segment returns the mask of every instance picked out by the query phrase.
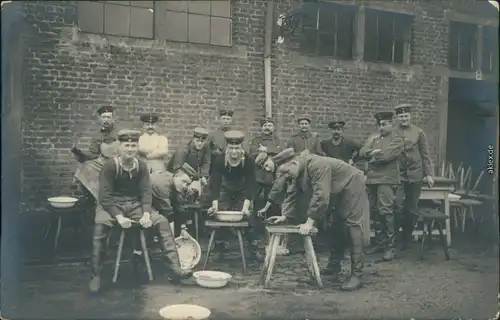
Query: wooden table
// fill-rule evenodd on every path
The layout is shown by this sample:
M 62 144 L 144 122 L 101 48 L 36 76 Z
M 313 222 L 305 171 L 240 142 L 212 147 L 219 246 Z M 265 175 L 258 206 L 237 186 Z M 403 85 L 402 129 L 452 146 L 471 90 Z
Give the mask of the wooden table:
M 420 196 L 420 200 L 442 200 L 444 203 L 444 212 L 446 216 L 450 217 L 450 207 L 449 194 L 453 192 L 454 187 L 450 186 L 451 187 L 435 187 L 431 188 L 427 187 L 423 187 Z M 447 245 L 450 246 L 451 244 L 451 230 L 450 219 L 447 219 L 445 223 L 446 229 L 446 235 Z

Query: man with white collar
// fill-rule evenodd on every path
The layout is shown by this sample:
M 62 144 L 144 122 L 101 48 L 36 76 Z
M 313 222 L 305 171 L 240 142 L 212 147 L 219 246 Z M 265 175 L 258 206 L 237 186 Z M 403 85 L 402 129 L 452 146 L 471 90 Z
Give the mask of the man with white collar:
M 124 229 L 130 228 L 133 222 L 137 222 L 144 228 L 155 226 L 159 232 L 160 244 L 163 250 L 163 261 L 172 279 L 177 281 L 191 276 L 191 270 L 182 270 L 171 229 L 168 220 L 163 216 L 152 210 L 153 196 L 149 171 L 146 163 L 137 159 L 138 143 L 140 132 L 131 130 L 121 130 L 118 134 L 118 139 L 120 143 L 120 155 L 106 162 L 100 172 L 99 189 L 99 204 L 96 210 L 92 255 L 92 278 L 89 285 L 91 293 L 97 293 L 100 289 L 100 277 L 103 252 L 106 246 L 106 240 L 113 225 L 117 223 Z
M 279 166 L 278 170 L 295 182 L 295 188 L 287 191 L 286 199 L 283 203 L 282 217 L 271 217 L 270 220 L 276 223 L 284 222 L 289 218 L 293 218 L 302 213 L 297 210 L 297 201 L 309 200 L 309 205 L 307 211 L 307 221 L 299 225 L 299 233 L 304 234 L 309 234 L 317 221 L 325 218 L 332 210 L 333 201 L 337 207 L 333 214 L 338 215 L 336 222 L 342 224 L 347 232 L 349 241 L 345 241 L 345 237 L 341 231 L 337 233 L 337 240 L 331 244 L 335 246 L 334 257 L 338 273 L 341 271 L 341 263 L 347 245 L 351 252 L 351 275 L 347 282 L 341 285 L 341 290 L 357 290 L 361 285 L 361 278 L 363 266 L 362 258 L 363 232 L 361 225 L 362 218 L 367 208 L 368 199 L 365 187 L 365 180 L 363 172 L 339 159 L 324 157 L 305 152 L 298 154 L 291 148 L 281 152 L 272 159 Z
M 210 185 L 212 205 L 208 212 L 211 215 L 218 211 L 242 211 L 248 218 L 250 226 L 247 236 L 249 243 L 249 250 L 250 258 L 258 261 L 262 261 L 262 255 L 258 253 L 256 232 L 255 228 L 257 224 L 256 212 L 251 212 L 251 206 L 254 196 L 256 187 L 255 176 L 255 163 L 252 157 L 245 152 L 242 145 L 244 140 L 244 134 L 239 131 L 227 131 L 225 134 L 225 140 L 227 145 L 224 153 L 217 156 L 212 164 L 212 168 L 210 178 Z M 223 258 L 225 251 L 224 243 L 219 243 L 216 247 L 219 252 L 219 258 Z
M 140 119 L 143 123 L 144 132 L 139 139 L 139 159 L 145 162 L 148 166 L 150 173 L 162 173 L 166 171 L 166 165 L 165 160 L 168 153 L 168 141 L 167 137 L 157 134 L 156 125 L 159 119 L 156 114 L 148 114 L 146 115 L 141 115 Z
M 434 185 L 433 175 L 434 171 L 430 155 L 427 137 L 424 131 L 411 123 L 411 105 L 407 104 L 401 104 L 394 109 L 399 122 L 396 131 L 403 138 L 404 148 L 399 160 L 399 167 L 402 186 L 398 192 L 396 204 L 398 215 L 401 220 L 403 232 L 402 237 L 403 242 L 402 249 L 405 250 L 412 240 L 412 234 L 415 222 L 418 216 L 418 204 L 421 192 L 423 180 L 425 179 L 430 188 Z M 398 223 L 397 229 L 400 228 Z
M 303 150 L 307 150 L 314 154 L 320 155 L 324 155 L 321 146 L 319 138 L 316 133 L 312 133 L 310 130 L 312 120 L 308 116 L 303 116 L 296 119 L 299 126 L 299 132 L 295 134 L 290 138 L 286 144 L 286 148 L 293 148 L 297 152 L 302 152 Z

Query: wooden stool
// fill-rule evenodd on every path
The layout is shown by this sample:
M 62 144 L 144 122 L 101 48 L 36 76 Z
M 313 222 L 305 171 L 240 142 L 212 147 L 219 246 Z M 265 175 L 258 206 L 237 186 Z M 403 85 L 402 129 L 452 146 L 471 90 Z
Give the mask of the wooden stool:
M 142 255 L 143 255 L 147 269 L 149 281 L 153 281 L 153 275 L 149 256 L 147 247 L 147 243 L 145 235 L 144 229 L 138 226 L 133 225 L 130 229 L 121 229 L 121 231 L 116 259 L 115 264 L 113 279 L 113 283 L 116 283 L 118 276 L 125 238 L 126 233 L 130 231 L 130 232 L 139 231 L 139 235 L 141 246 Z
M 198 242 L 199 240 L 199 220 L 201 212 L 201 206 L 198 204 L 189 204 L 182 207 L 186 210 L 186 212 L 190 218 L 192 213 L 194 219 L 193 223 L 195 231 L 195 238 Z
M 243 274 L 247 274 L 247 265 L 245 256 L 245 252 L 242 231 L 242 229 L 250 227 L 247 221 L 235 222 L 231 222 L 211 221 L 209 220 L 205 222 L 205 226 L 212 229 L 209 242 L 206 256 L 203 268 L 204 270 L 208 262 L 210 253 L 215 239 L 216 230 L 219 228 L 234 228 L 237 233 L 239 243 L 242 262 Z
M 434 209 L 435 210 L 420 210 L 419 214 L 420 216 L 420 220 L 424 223 L 421 242 L 420 259 L 423 260 L 424 256 L 424 251 L 425 239 L 427 238 L 430 240 L 432 236 L 432 231 L 435 225 L 437 228 L 439 233 L 440 241 L 445 253 L 446 260 L 450 260 L 449 254 L 449 250 L 446 238 L 443 232 L 443 227 L 442 223 L 443 223 L 450 218 L 438 210 Z
M 277 249 L 283 237 L 289 234 L 299 234 L 299 228 L 294 225 L 280 225 L 272 226 L 265 226 L 271 237 L 268 251 L 266 254 L 265 260 L 261 269 L 259 285 L 264 284 L 264 288 L 268 288 L 271 278 L 276 259 Z M 303 238 L 307 264 L 310 274 L 314 277 L 318 284 L 319 288 L 323 288 L 323 285 L 312 240 L 311 235 L 316 234 L 318 230 L 315 227 L 310 235 L 302 236 Z

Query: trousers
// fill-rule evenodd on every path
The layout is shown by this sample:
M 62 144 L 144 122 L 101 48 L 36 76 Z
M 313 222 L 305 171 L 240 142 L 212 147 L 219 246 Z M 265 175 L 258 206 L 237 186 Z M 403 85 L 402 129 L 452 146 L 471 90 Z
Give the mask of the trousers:
M 422 182 L 410 182 L 404 181 L 398 189 L 396 193 L 395 212 L 396 210 L 396 227 L 398 231 L 401 226 L 403 231 L 402 234 L 403 242 L 407 243 L 411 241 L 414 225 L 419 216 L 418 209 L 419 200 L 422 188 Z
M 396 193 L 398 189 L 399 185 L 377 184 L 371 184 L 366 186 L 370 202 L 370 207 L 375 227 L 375 238 L 378 244 L 385 246 L 387 249 L 395 247 L 395 236 L 396 235 L 395 228 L 395 211 Z

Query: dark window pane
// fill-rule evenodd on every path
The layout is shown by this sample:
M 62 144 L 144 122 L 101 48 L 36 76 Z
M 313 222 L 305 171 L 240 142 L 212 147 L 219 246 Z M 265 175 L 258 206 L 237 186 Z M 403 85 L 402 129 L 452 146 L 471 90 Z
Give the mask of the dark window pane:
M 197 1 L 190 0 L 189 3 L 188 9 L 189 13 L 194 13 L 206 15 L 210 15 L 211 10 L 210 9 L 210 2 L 212 1 L 196 0 Z
M 365 36 L 364 51 L 364 60 L 373 62 L 376 61 L 378 55 L 377 50 L 378 44 L 376 36 L 367 36 L 366 38 Z
M 188 8 L 188 1 L 168 0 L 166 2 L 165 0 L 166 9 L 171 10 L 186 12 L 187 12 Z
M 450 46 L 449 57 L 449 67 L 452 69 L 458 69 L 458 47 L 456 46 Z
M 405 57 L 405 50 L 406 42 L 399 40 L 395 40 L 394 43 L 394 63 L 401 63 L 405 62 L 404 55 Z
M 338 34 L 337 32 L 337 44 L 336 55 L 341 58 L 352 58 L 353 41 L 352 32 L 350 33 L 339 32 Z
M 498 29 L 493 27 L 488 27 L 484 26 L 483 29 L 483 51 L 482 64 L 481 69 L 485 72 L 494 72 L 497 67 L 498 55 Z
M 232 23 L 231 19 L 215 17 L 211 17 L 210 36 L 210 44 L 214 45 L 227 46 L 231 46 L 231 27 Z
M 210 42 L 210 17 L 201 15 L 189 14 L 188 17 L 188 41 L 194 43 L 209 44 Z
M 153 38 L 153 15 L 154 13 L 147 8 L 131 7 L 131 22 L 130 35 L 131 37 L 146 38 Z
M 472 50 L 470 47 L 466 47 L 462 46 L 460 49 L 460 55 L 459 66 L 460 70 L 466 70 L 468 71 L 473 69 L 473 57 Z
M 154 6 L 154 1 L 130 1 L 131 5 L 131 6 L 142 7 L 149 8 L 153 8 Z
M 413 17 L 409 16 L 410 15 L 399 14 L 395 14 L 393 18 L 394 18 L 394 38 L 398 40 L 401 40 L 409 42 L 411 38 L 411 28 L 413 20 Z
M 317 36 L 317 32 L 315 29 L 311 29 L 303 28 L 302 33 L 301 45 L 300 47 L 301 51 L 305 54 L 315 54 L 316 52 Z
M 305 28 L 317 28 L 318 3 L 304 3 L 302 10 L 303 17 L 302 18 L 302 26 Z
M 158 36 L 161 38 L 174 41 L 181 41 L 185 42 L 188 40 L 188 36 L 187 32 L 188 28 L 188 23 L 187 14 L 182 12 L 166 11 L 163 27 L 158 29 Z
M 365 39 L 376 38 L 377 38 L 377 18 L 376 11 L 368 9 L 367 9 L 365 13 Z
M 104 32 L 110 35 L 125 36 L 125 37 L 129 36 L 130 22 L 130 6 L 124 6 L 105 3 L 105 21 Z
M 386 39 L 380 39 L 379 42 L 379 46 L 378 51 L 377 60 L 383 62 L 392 62 L 393 50 L 393 41 L 390 39 L 384 38 Z
M 319 33 L 318 38 L 319 43 L 318 50 L 318 54 L 324 56 L 334 56 L 335 50 L 335 35 L 333 34 Z
M 231 4 L 230 0 L 220 0 L 216 1 L 212 1 L 211 4 L 211 16 L 227 17 L 227 18 L 231 17 Z
M 319 18 L 318 29 L 324 31 L 330 32 L 334 32 L 335 30 L 335 12 L 336 6 L 329 4 L 325 3 L 321 3 L 319 6 Z
M 103 21 L 104 13 L 104 4 L 102 3 L 87 1 L 79 1 L 78 4 L 78 26 L 82 31 L 87 32 L 96 33 L 100 33 L 100 34 L 104 32 L 104 19 Z

